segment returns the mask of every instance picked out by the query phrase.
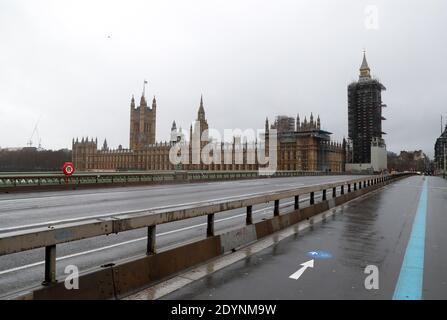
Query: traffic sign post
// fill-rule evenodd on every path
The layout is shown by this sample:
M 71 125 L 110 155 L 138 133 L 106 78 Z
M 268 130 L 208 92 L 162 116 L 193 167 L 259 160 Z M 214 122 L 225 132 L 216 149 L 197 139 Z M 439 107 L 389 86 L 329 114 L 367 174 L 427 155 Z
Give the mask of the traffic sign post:
M 65 176 L 65 183 L 68 184 L 68 179 L 74 172 L 75 171 L 74 166 L 72 162 L 65 162 L 62 168 L 62 170 Z

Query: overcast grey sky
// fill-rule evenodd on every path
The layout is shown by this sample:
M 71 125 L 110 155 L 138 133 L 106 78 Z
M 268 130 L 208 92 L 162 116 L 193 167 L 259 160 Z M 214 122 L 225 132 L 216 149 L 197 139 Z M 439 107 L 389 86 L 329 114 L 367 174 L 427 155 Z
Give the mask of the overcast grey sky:
M 39 117 L 39 132 L 44 148 L 71 148 L 71 137 L 92 136 L 102 141 L 106 136 L 110 146 L 129 145 L 129 102 L 133 93 L 139 102 L 144 78 L 148 80 L 147 94 L 157 96 L 157 140 L 168 140 L 172 119 L 186 130 L 196 115 L 202 92 L 209 126 L 221 130 L 225 128 L 263 128 L 265 116 L 272 118 L 278 114 L 297 115 L 320 114 L 323 128 L 332 132 L 334 140 L 341 140 L 347 133 L 347 84 L 357 79 L 363 48 L 366 48 L 368 61 L 373 75 L 379 78 L 388 89 L 382 96 L 386 104 L 384 128 L 388 150 L 422 149 L 432 157 L 434 141 L 440 133 L 440 114 L 447 116 L 447 0 L 410 1 L 406 0 L 354 0 L 262 1 L 258 0 L 130 1 L 97 1 L 1 0 L 0 8 L 0 147 L 25 146 Z M 375 13 L 369 5 L 377 7 L 377 21 Z

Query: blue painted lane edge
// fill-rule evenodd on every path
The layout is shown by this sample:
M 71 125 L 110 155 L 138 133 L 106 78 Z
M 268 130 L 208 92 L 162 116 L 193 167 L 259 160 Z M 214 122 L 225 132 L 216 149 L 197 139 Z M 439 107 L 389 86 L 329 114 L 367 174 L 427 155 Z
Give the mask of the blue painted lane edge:
M 422 297 L 422 292 L 424 268 L 425 231 L 426 227 L 426 222 L 428 195 L 428 178 L 425 177 L 421 193 L 415 218 L 413 222 L 412 229 L 397 283 L 394 291 L 393 300 L 420 300 Z

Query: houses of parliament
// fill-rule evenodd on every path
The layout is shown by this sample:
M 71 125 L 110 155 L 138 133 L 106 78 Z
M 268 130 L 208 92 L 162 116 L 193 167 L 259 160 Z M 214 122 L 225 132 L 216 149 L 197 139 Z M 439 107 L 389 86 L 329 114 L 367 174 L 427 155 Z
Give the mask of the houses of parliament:
M 189 151 L 189 161 L 194 147 L 192 142 L 194 134 L 203 132 L 209 128 L 205 113 L 204 103 L 201 97 L 195 124 L 190 126 L 188 142 L 174 121 L 171 128 L 170 142 L 156 142 L 156 124 L 157 103 L 154 97 L 149 108 L 143 91 L 138 107 L 133 96 L 130 103 L 130 124 L 129 149 L 120 146 L 116 149 L 110 149 L 105 139 L 102 147 L 98 148 L 98 141 L 89 138 L 73 139 L 72 144 L 72 159 L 76 170 L 81 171 L 173 170 L 257 170 L 262 167 L 257 158 L 253 161 L 247 161 L 249 152 L 259 147 L 258 143 L 241 142 L 239 137 L 234 137 L 232 142 L 211 142 L 221 144 L 220 149 L 223 155 L 219 158 L 224 160 L 224 153 L 229 154 L 222 163 L 204 163 L 201 157 L 199 162 L 188 161 L 179 165 L 171 163 L 169 156 L 170 150 L 176 143 L 185 143 Z M 265 142 L 268 143 L 268 134 L 273 128 L 277 131 L 276 170 L 317 171 L 325 171 L 340 172 L 344 171 L 346 155 L 346 142 L 338 143 L 331 141 L 330 137 L 331 133 L 322 129 L 319 116 L 316 120 L 311 113 L 309 120 L 305 117 L 302 122 L 299 117 L 277 116 L 274 122 L 270 125 L 267 118 L 265 122 Z M 264 145 L 264 152 L 268 153 L 268 148 Z M 204 144 L 200 142 L 199 148 L 203 148 Z M 235 156 L 238 151 L 241 157 Z

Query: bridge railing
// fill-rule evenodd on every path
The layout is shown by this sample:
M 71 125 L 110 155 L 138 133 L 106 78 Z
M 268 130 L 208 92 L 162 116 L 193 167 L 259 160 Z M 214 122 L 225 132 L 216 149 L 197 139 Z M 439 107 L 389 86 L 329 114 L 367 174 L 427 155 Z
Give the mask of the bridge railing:
M 259 175 L 258 170 L 250 171 L 184 171 L 180 170 L 178 171 L 158 171 L 136 172 L 93 172 L 77 173 L 70 177 L 66 177 L 60 173 L 15 173 L 11 174 L 5 173 L 0 173 L 0 191 L 18 188 L 54 186 L 66 186 L 71 187 L 91 185 L 111 185 L 124 184 L 147 183 L 174 182 L 184 182 L 191 181 L 233 179 L 255 178 L 270 177 Z M 342 173 L 317 171 L 294 171 L 277 171 L 272 177 L 312 176 L 329 174 L 333 175 L 346 174 Z
M 44 284 L 56 283 L 56 246 L 63 243 L 112 234 L 143 228 L 147 228 L 147 254 L 154 254 L 156 250 L 156 225 L 203 216 L 207 216 L 207 236 L 214 236 L 214 216 L 221 212 L 241 208 L 246 208 L 246 225 L 253 224 L 252 209 L 254 205 L 266 203 L 272 201 L 274 202 L 273 211 L 274 217 L 279 215 L 280 200 L 288 198 L 294 198 L 294 210 L 299 209 L 299 196 L 309 194 L 310 205 L 315 204 L 315 193 L 321 192 L 322 201 L 327 200 L 327 191 L 332 192 L 332 198 L 337 197 L 337 189 L 339 195 L 385 182 L 401 176 L 401 174 L 396 175 L 370 176 L 354 179 L 308 186 L 284 190 L 257 194 L 249 196 L 237 196 L 224 200 L 192 203 L 187 205 L 175 205 L 167 207 L 125 212 L 111 216 L 78 220 L 61 221 L 56 224 L 34 226 L 0 233 L 0 256 L 16 253 L 39 248 L 45 248 L 45 267 Z

